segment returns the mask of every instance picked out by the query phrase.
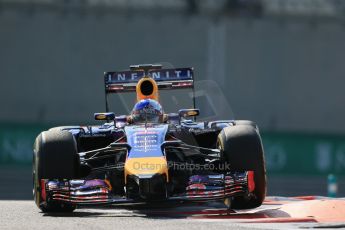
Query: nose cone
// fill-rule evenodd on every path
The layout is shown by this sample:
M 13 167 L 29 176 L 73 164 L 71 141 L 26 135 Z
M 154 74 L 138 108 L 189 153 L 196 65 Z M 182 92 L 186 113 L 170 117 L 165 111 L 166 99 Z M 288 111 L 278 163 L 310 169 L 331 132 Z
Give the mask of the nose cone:
M 159 157 L 155 157 L 133 158 L 129 158 L 126 160 L 125 167 L 125 177 L 127 178 L 128 175 L 134 175 L 138 177 L 143 177 L 147 178 L 151 175 L 159 174 L 164 175 L 166 175 L 167 181 L 168 179 L 168 168 L 166 158 L 163 156 Z
M 147 157 L 145 158 L 130 158 L 126 160 L 125 167 L 125 175 L 127 196 L 133 199 L 156 200 L 166 199 L 167 197 L 168 168 L 167 163 L 165 157 Z

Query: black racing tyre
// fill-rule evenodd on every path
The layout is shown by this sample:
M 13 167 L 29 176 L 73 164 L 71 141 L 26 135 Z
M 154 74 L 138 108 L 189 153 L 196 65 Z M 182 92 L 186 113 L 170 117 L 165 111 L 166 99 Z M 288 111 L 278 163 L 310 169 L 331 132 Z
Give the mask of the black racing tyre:
M 242 124 L 224 128 L 220 133 L 218 137 L 218 147 L 220 148 L 224 161 L 228 162 L 232 171 L 254 171 L 254 176 L 255 188 L 253 194 L 255 196 L 247 197 L 234 197 L 231 207 L 235 209 L 246 209 L 258 207 L 261 205 L 265 198 L 266 194 L 266 172 L 264 154 L 261 138 L 257 128 L 251 124 Z
M 67 131 L 52 130 L 43 132 L 37 137 L 34 144 L 33 163 L 33 192 L 35 203 L 43 212 L 70 212 L 76 209 L 74 205 L 65 204 L 48 200 L 44 202 L 41 194 L 42 190 L 40 183 L 42 179 L 73 179 L 77 178 L 78 172 L 79 158 L 77 153 L 76 142 L 72 134 Z

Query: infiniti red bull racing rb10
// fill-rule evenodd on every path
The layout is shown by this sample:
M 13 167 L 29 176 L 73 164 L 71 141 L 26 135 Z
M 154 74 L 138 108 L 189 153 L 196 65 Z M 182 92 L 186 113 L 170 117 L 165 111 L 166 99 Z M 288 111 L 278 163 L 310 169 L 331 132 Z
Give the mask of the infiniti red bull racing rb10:
M 44 212 L 68 212 L 84 205 L 113 205 L 125 203 L 184 202 L 201 202 L 213 200 L 223 200 L 230 207 L 236 209 L 253 208 L 261 205 L 266 195 L 266 174 L 263 148 L 259 131 L 254 122 L 242 120 L 223 120 L 196 122 L 194 117 L 200 114 L 198 109 L 181 109 L 176 113 L 165 114 L 159 102 L 159 90 L 194 89 L 193 68 L 164 69 L 159 65 L 137 65 L 131 67 L 129 71 L 105 72 L 104 77 L 106 97 L 111 93 L 136 92 L 137 101 L 130 115 L 117 116 L 108 110 L 108 102 L 106 98 L 106 112 L 94 114 L 95 120 L 103 120 L 104 124 L 97 126 L 73 126 L 55 127 L 38 135 L 34 144 L 33 163 L 33 192 L 36 205 Z

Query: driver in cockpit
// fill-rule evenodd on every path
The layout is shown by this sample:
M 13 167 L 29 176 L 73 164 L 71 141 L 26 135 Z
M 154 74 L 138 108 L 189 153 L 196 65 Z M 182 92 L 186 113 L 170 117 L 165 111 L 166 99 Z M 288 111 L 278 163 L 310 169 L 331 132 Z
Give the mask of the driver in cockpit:
M 148 123 L 162 123 L 166 120 L 164 114 L 162 107 L 158 101 L 151 99 L 143 99 L 136 103 L 132 111 L 130 116 L 127 117 L 128 122 L 133 124 Z

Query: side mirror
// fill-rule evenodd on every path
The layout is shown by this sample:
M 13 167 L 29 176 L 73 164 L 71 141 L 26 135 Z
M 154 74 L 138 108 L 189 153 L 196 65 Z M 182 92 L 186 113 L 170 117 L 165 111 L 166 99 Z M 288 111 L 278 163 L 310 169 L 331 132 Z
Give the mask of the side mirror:
M 184 117 L 182 118 L 190 117 L 194 117 L 199 115 L 200 114 L 200 110 L 198 109 L 180 109 L 178 115 L 179 113 L 179 117 Z
M 115 118 L 115 114 L 112 112 L 108 112 L 106 113 L 95 113 L 94 115 L 94 119 L 97 120 L 114 120 Z

